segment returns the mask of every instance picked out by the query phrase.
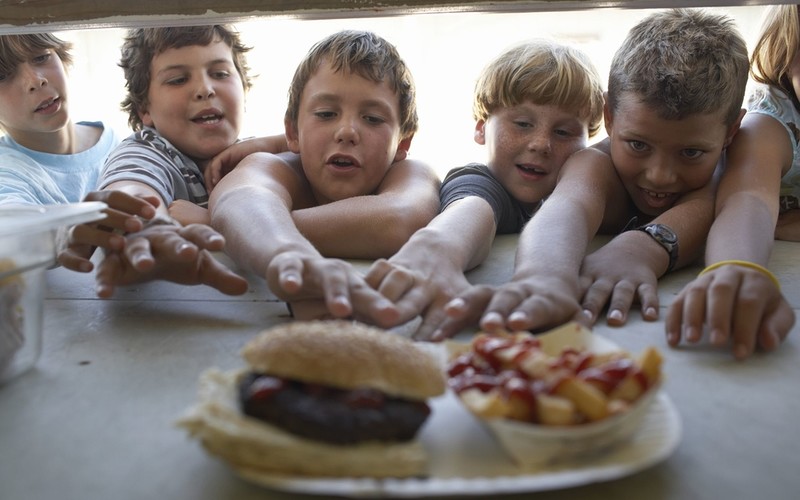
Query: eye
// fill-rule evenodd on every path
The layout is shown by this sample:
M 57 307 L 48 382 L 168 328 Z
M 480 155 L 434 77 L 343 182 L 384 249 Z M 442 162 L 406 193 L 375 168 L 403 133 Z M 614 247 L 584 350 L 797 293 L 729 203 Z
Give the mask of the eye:
M 647 150 L 648 148 L 647 144 L 644 143 L 640 141 L 632 140 L 627 142 L 629 143 L 628 144 L 631 149 L 636 152 L 643 152 Z
M 319 118 L 323 120 L 329 119 L 335 117 L 335 112 L 331 111 L 316 111 L 312 114 L 318 118 Z
M 219 70 L 221 71 L 215 71 L 211 72 L 211 76 L 215 79 L 219 79 L 220 80 L 228 78 L 231 76 L 231 73 L 228 71 Z
M 513 122 L 517 127 L 524 128 L 529 128 L 533 126 L 531 122 L 523 120 L 514 120 Z
M 184 76 L 180 76 L 176 77 L 170 78 L 165 81 L 166 85 L 177 86 L 184 84 L 188 81 L 188 78 Z
M 703 155 L 705 153 L 701 150 L 697 149 L 687 148 L 682 151 L 682 155 L 687 158 L 690 159 L 696 159 Z
M 382 117 L 373 115 L 364 115 L 364 120 L 371 124 L 381 124 L 385 122 L 385 121 Z
M 32 59 L 34 60 L 32 60 L 34 64 L 41 64 L 46 62 L 50 59 L 51 55 L 50 51 L 45 53 L 37 56 Z

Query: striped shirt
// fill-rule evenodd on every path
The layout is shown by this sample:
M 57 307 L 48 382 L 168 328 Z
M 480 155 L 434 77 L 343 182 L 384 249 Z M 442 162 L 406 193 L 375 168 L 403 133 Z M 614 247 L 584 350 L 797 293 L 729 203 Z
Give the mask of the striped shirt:
M 166 205 L 177 199 L 186 200 L 206 208 L 208 203 L 208 193 L 204 181 L 203 173 L 194 160 L 179 151 L 152 128 L 146 127 L 123 140 L 120 144 L 108 157 L 98 185 L 98 189 L 104 189 L 111 184 L 120 181 L 133 181 L 142 183 L 157 191 Z

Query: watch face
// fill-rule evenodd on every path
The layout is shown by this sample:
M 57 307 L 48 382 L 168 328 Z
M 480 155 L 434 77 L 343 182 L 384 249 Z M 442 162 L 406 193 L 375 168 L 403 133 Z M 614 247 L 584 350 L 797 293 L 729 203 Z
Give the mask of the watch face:
M 655 224 L 651 227 L 654 232 L 654 234 L 664 241 L 668 243 L 677 243 L 677 237 L 675 233 L 671 229 L 664 225 L 659 224 Z

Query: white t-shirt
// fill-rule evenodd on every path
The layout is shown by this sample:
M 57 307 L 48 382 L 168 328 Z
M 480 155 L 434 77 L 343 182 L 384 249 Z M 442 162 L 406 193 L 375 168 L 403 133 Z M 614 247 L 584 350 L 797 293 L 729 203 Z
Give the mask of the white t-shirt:
M 748 113 L 757 113 L 769 116 L 781 123 L 788 134 L 793 148 L 792 166 L 781 179 L 780 202 L 780 212 L 800 208 L 800 113 L 789 96 L 779 89 L 764 85 L 760 85 L 754 89 L 747 102 Z
M 97 143 L 88 150 L 74 154 L 53 154 L 34 151 L 20 145 L 8 135 L 0 137 L 0 205 L 13 204 L 39 205 L 73 203 L 81 201 L 88 192 L 95 190 L 98 178 L 106 158 L 119 142 L 112 129 L 104 126 L 101 122 L 82 122 L 78 124 L 102 128 L 103 131 Z

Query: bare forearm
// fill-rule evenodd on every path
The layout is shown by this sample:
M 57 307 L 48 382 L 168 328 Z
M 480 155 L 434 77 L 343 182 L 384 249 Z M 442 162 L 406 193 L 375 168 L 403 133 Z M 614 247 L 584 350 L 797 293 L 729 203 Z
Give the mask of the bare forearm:
M 766 265 L 769 259 L 773 245 L 775 218 L 770 209 L 759 199 L 747 193 L 743 193 L 736 195 L 732 195 L 726 204 L 725 209 L 717 216 L 709 233 L 705 256 L 706 265 L 723 260 L 744 260 Z
M 298 231 L 285 205 L 265 189 L 256 187 L 233 189 L 222 196 L 211 207 L 211 223 L 226 239 L 226 252 L 240 265 L 261 276 L 265 275 L 268 264 L 278 254 L 285 251 L 299 251 L 313 255 L 317 254 L 316 249 Z

